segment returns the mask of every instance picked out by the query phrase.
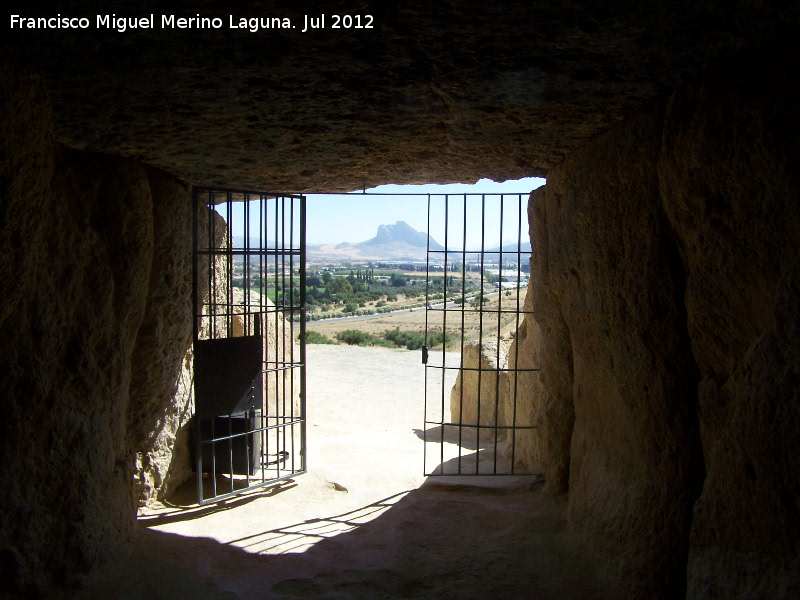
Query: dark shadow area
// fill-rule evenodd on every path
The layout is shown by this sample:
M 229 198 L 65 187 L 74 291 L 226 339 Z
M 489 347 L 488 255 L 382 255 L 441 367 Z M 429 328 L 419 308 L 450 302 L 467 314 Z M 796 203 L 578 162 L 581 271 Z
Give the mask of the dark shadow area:
M 202 506 L 197 505 L 196 482 L 193 480 L 180 487 L 164 501 L 164 505 L 171 509 L 176 509 L 170 512 L 141 516 L 137 520 L 139 524 L 149 527 L 182 521 L 197 519 L 218 512 L 233 509 L 263 498 L 269 498 L 297 486 L 293 480 L 282 481 L 270 487 L 266 487 L 249 494 L 221 500 L 213 504 Z
M 553 599 L 574 598 L 601 599 L 619 597 L 612 583 L 603 579 L 566 527 L 563 503 L 543 493 L 540 485 L 523 490 L 496 489 L 426 483 L 421 488 L 395 495 L 353 511 L 267 531 L 256 531 L 234 543 L 250 550 L 201 538 L 191 538 L 158 532 L 139 524 L 133 541 L 84 582 L 83 589 L 57 596 L 61 598 L 89 598 L 112 597 L 123 599 L 150 597 L 155 589 L 165 598 L 345 598 L 360 599 L 389 598 L 519 598 Z M 292 552 L 309 539 L 316 542 L 301 553 Z
M 465 449 L 476 450 L 494 447 L 494 428 L 484 428 L 479 441 L 475 427 L 463 426 L 462 427 L 446 425 L 439 425 L 441 426 L 430 427 L 424 430 L 420 429 L 414 429 L 413 431 L 418 438 L 429 443 L 446 443 L 458 445 Z M 498 437 L 498 446 L 502 443 L 503 437 Z
M 524 465 L 519 463 L 512 465 L 508 452 L 507 444 L 504 438 L 499 436 L 495 439 L 494 428 L 482 428 L 480 440 L 475 427 L 462 427 L 445 425 L 427 428 L 426 430 L 414 429 L 414 434 L 421 440 L 426 441 L 426 453 L 425 464 L 426 474 L 430 476 L 532 476 L 540 479 L 542 474 L 530 472 Z

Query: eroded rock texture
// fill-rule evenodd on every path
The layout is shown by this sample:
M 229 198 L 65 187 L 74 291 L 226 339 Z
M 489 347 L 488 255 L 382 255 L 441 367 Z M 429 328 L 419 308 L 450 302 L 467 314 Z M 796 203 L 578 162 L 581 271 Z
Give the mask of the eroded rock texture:
M 550 420 L 535 436 L 533 457 L 558 489 L 568 467 L 569 515 L 573 526 L 635 597 L 694 597 L 788 597 L 798 587 L 799 457 L 798 342 L 797 282 L 800 253 L 800 216 L 795 175 L 799 170 L 797 141 L 784 132 L 796 130 L 796 101 L 775 100 L 781 78 L 770 70 L 754 71 L 741 63 L 686 82 L 664 103 L 585 147 L 549 173 L 547 186 L 532 193 L 529 225 L 534 246 L 530 295 L 540 338 L 530 336 L 531 321 L 519 333 L 522 345 L 541 357 L 543 388 L 523 386 L 539 410 L 537 423 Z M 570 446 L 546 443 L 571 436 Z M 566 417 L 573 406 L 574 425 Z
M 138 505 L 165 499 L 168 494 L 192 476 L 191 453 L 191 432 L 194 401 L 192 393 L 193 380 L 192 239 L 192 199 L 184 189 L 175 189 L 174 215 L 162 215 L 165 221 L 157 226 L 156 250 L 161 252 L 160 277 L 152 277 L 147 311 L 137 347 L 141 351 L 133 358 L 140 369 L 140 379 L 132 386 L 130 410 L 138 410 L 139 414 L 131 416 L 131 432 L 136 436 L 132 442 L 136 455 L 135 476 L 135 492 Z M 202 302 L 208 298 L 208 258 L 198 257 L 197 293 Z M 227 288 L 227 272 L 224 259 L 216 259 L 212 276 L 218 282 L 216 302 L 225 302 L 221 292 Z M 227 244 L 227 230 L 220 214 L 212 212 L 211 217 L 217 220 L 215 231 L 216 239 L 212 247 L 225 248 Z M 204 208 L 198 215 L 198 234 L 200 247 L 207 247 L 209 213 Z M 216 321 L 215 336 L 226 336 L 225 319 Z M 205 319 L 199 321 L 200 337 L 208 337 L 210 324 Z M 175 185 L 168 181 L 158 181 L 165 186 Z
M 508 459 L 512 457 L 528 471 L 546 474 L 546 487 L 555 494 L 567 491 L 569 470 L 569 450 L 574 419 L 574 410 L 570 394 L 560 393 L 554 385 L 545 385 L 545 375 L 549 376 L 552 383 L 552 372 L 546 373 L 542 368 L 545 341 L 557 340 L 553 327 L 548 327 L 549 336 L 543 336 L 542 327 L 537 320 L 529 316 L 532 310 L 533 289 L 529 288 L 526 294 L 524 309 L 526 316 L 509 347 L 508 372 L 501 395 L 500 408 L 502 425 L 535 426 L 535 429 L 518 429 L 506 440 L 504 454 Z M 562 340 L 562 349 L 567 355 L 558 355 L 561 360 L 551 362 L 565 368 L 571 382 L 571 347 Z
M 65 149 L 54 144 L 47 105 L 37 78 L 3 68 L 4 74 L 17 84 L 3 89 L 2 104 L 4 134 L 0 151 L 4 227 L 2 238 L 4 305 L 0 329 L 1 457 L 0 486 L 4 516 L 0 524 L 0 586 L 32 592 L 46 588 L 50 582 L 73 583 L 130 532 L 135 516 L 132 481 L 134 448 L 144 443 L 177 376 L 164 372 L 179 367 L 183 351 L 164 339 L 164 327 L 185 328 L 184 299 L 170 299 L 156 284 L 180 289 L 178 268 L 163 264 L 182 259 L 166 251 L 175 235 L 158 229 L 176 225 L 167 219 L 154 226 L 154 213 L 180 211 L 187 193 L 168 176 L 149 170 L 130 160 Z M 147 310 L 149 291 L 160 301 Z M 160 249 L 154 271 L 154 248 Z
M 491 339 L 480 342 L 471 342 L 463 346 L 460 370 L 450 395 L 450 417 L 452 422 L 470 425 L 494 426 L 499 417 L 498 413 L 499 399 L 506 386 L 506 373 L 508 346 L 506 342 Z
M 6 31 L 11 40 L 25 48 L 24 57 L 46 75 L 55 103 L 59 140 L 73 147 L 136 157 L 197 185 L 220 185 L 241 189 L 293 191 L 344 191 L 386 183 L 427 183 L 543 175 L 582 143 L 621 122 L 633 110 L 672 87 L 681 73 L 731 49 L 771 40 L 775 32 L 790 31 L 799 11 L 792 3 L 732 1 L 631 3 L 626 0 L 492 3 L 481 0 L 430 3 L 333 0 L 292 3 L 271 1 L 209 0 L 201 4 L 181 2 L 151 8 L 129 0 L 71 2 L 58 6 L 62 14 L 168 15 L 218 17 L 225 23 L 223 29 L 179 29 L 72 31 Z M 227 27 L 230 16 L 291 18 L 296 28 L 252 31 Z M 372 15 L 373 29 L 333 29 L 332 14 Z M 328 17 L 326 29 L 302 33 L 305 16 L 317 17 L 324 12 Z M 29 3 L 15 9 L 15 14 L 33 15 L 40 11 Z
M 571 369 L 559 359 L 571 353 L 572 387 L 564 401 L 571 397 L 574 415 L 569 464 L 569 520 L 636 596 L 680 595 L 684 586 L 686 553 L 692 509 L 702 480 L 702 460 L 696 421 L 696 372 L 682 313 L 683 280 L 679 257 L 659 195 L 656 170 L 661 124 L 659 116 L 640 118 L 594 142 L 550 173 L 547 186 L 531 195 L 534 215 L 531 237 L 536 243 L 532 268 L 534 307 L 551 304 L 543 313 L 562 315 L 572 353 L 542 352 L 542 365 L 547 381 L 556 381 Z M 537 311 L 537 320 L 546 327 L 549 322 Z
M 19 87 L 24 102 L 4 102 L 4 110 L 17 107 L 14 123 L 26 125 L 35 145 L 27 145 L 23 135 L 13 149 L 6 146 L 15 139 L 3 136 L 3 158 L 20 152 L 31 157 L 21 167 L 37 185 L 31 190 L 4 187 L 5 217 L 21 225 L 4 243 L 2 253 L 16 283 L 17 302 L 3 321 L 0 347 L 2 414 L 0 435 L 4 465 L 0 475 L 4 512 L 14 518 L 3 518 L 0 534 L 4 582 L 35 587 L 51 578 L 68 582 L 97 561 L 132 526 L 131 465 L 126 444 L 126 416 L 132 357 L 145 306 L 153 247 L 152 200 L 144 168 L 127 160 L 78 153 L 39 142 L 46 135 L 29 128 L 39 108 L 35 91 Z M 47 132 L 47 122 L 33 122 Z M 35 190 L 35 202 L 24 195 Z
M 784 97 L 777 89 L 784 72 L 745 63 L 722 69 L 712 77 L 690 81 L 675 91 L 667 107 L 662 150 L 658 166 L 663 202 L 679 242 L 687 274 L 686 303 L 692 351 L 701 372 L 698 412 L 707 476 L 694 513 L 689 561 L 689 597 L 790 597 L 800 590 L 800 315 L 798 280 L 800 273 L 800 191 L 796 174 L 800 172 L 800 145 L 795 134 L 800 123 L 796 98 Z

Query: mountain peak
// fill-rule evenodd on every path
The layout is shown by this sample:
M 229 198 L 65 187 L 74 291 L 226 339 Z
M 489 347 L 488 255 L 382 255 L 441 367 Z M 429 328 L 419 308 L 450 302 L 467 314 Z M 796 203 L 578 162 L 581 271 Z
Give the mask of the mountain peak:
M 361 244 L 373 246 L 397 243 L 404 243 L 414 247 L 426 248 L 428 244 L 428 236 L 424 233 L 416 230 L 404 221 L 398 221 L 394 224 L 383 224 L 379 226 L 375 237 Z M 430 248 L 437 250 L 443 249 L 432 237 L 430 240 Z

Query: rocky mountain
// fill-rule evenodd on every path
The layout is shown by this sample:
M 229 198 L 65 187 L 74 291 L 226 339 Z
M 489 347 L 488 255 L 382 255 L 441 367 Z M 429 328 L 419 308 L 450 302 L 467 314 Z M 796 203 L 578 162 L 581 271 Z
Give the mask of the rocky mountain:
M 358 243 L 352 243 L 344 242 L 336 245 L 308 246 L 308 259 L 324 259 L 355 260 L 359 259 L 382 260 L 411 260 L 416 261 L 425 259 L 428 242 L 428 234 L 416 230 L 404 221 L 398 221 L 394 224 L 380 225 L 374 238 Z M 443 250 L 442 246 L 431 237 L 430 242 L 430 250 Z
M 413 247 L 427 248 L 428 236 L 424 233 L 416 230 L 403 221 L 398 221 L 392 225 L 381 225 L 379 226 L 375 237 L 367 241 L 357 244 L 357 246 L 372 246 L 389 245 L 396 246 L 400 244 L 406 244 Z M 444 248 L 432 238 L 430 240 L 430 248 L 433 250 L 441 250 Z

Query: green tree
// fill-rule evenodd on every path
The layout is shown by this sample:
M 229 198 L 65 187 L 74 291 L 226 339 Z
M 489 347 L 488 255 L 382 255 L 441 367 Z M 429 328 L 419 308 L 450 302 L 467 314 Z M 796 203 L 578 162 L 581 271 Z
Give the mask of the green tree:
M 331 295 L 339 295 L 339 294 L 348 296 L 352 294 L 352 287 L 349 281 L 344 277 L 335 277 L 328 285 L 328 290 Z
M 395 272 L 391 274 L 390 282 L 393 287 L 401 287 L 405 286 L 407 282 L 407 278 L 399 273 Z

